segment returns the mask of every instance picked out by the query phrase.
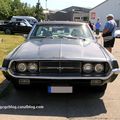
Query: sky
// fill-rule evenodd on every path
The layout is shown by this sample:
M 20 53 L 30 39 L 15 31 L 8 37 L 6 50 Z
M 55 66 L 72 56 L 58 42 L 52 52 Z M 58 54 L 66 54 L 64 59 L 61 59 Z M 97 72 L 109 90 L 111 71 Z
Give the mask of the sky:
M 96 6 L 106 0 L 47 0 L 47 8 L 50 10 L 61 10 L 68 7 L 73 6 L 83 7 L 88 8 L 92 8 Z M 22 0 L 20 1 L 25 3 L 26 2 L 32 6 L 37 4 L 36 3 L 39 1 L 37 0 Z M 41 5 L 45 10 L 46 6 L 46 0 L 40 0 Z

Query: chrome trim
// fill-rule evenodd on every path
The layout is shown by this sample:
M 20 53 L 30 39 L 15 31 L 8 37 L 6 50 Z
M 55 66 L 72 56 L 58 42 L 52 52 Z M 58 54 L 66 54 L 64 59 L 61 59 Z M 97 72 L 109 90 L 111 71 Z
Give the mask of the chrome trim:
M 19 78 L 23 79 L 21 78 L 33 79 L 57 79 L 55 80 L 60 79 L 67 79 L 71 80 L 76 79 L 85 79 L 94 80 L 95 79 L 106 80 L 110 78 L 112 76 L 113 72 L 112 72 L 106 77 L 77 77 L 73 76 L 72 78 L 72 76 L 68 77 L 55 77 L 47 76 L 49 77 L 43 76 L 17 76 L 10 73 L 10 70 L 9 73 L 12 77 Z
M 120 69 L 118 68 L 112 70 L 113 74 L 119 74 L 120 73 Z
M 6 71 L 9 70 L 5 67 L 0 67 L 0 71 Z
M 70 69 L 68 70 L 74 69 L 78 69 L 78 70 L 82 68 L 78 67 L 40 67 L 40 69 L 59 69 L 57 70 L 62 69 Z
M 42 59 L 44 58 L 38 59 L 18 59 L 12 60 L 9 62 L 20 61 L 50 61 L 57 60 L 62 61 L 66 60 L 73 61 L 78 61 L 91 62 L 91 61 L 94 62 L 106 62 L 110 63 L 110 60 L 96 59 L 90 59 L 92 58 L 86 59 L 82 59 L 84 58 L 79 59 L 79 58 L 72 59 L 68 58 L 70 59 L 64 58 L 58 59 L 54 57 L 50 59 Z
M 26 78 L 31 79 L 29 78 L 34 79 L 71 79 L 69 80 L 76 79 L 93 79 L 91 80 L 97 79 L 106 80 L 110 78 L 113 74 L 117 74 L 120 73 L 120 69 L 113 69 L 108 76 L 104 77 L 77 77 L 73 76 L 72 78 L 72 76 L 68 77 L 55 77 L 47 76 L 49 77 L 43 76 L 17 76 L 12 74 L 10 70 L 10 65 L 11 67 L 12 62 L 17 61 L 32 61 L 30 60 L 22 59 L 24 60 L 21 59 L 19 60 L 11 60 L 10 62 L 7 70 L 9 74 L 13 77 L 18 78 Z M 107 62 L 110 66 L 111 70 L 112 69 L 112 65 L 111 65 L 109 60 L 108 62 L 106 61 L 100 61 L 102 62 Z M 38 60 L 32 60 L 35 61 L 40 61 Z M 96 61 L 94 62 L 99 62 L 97 61 Z M 86 60 L 85 62 L 87 62 Z

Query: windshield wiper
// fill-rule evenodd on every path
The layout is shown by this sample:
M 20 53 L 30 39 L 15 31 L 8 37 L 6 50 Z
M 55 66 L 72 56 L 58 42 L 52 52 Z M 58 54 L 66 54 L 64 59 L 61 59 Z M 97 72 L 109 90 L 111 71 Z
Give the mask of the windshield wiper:
M 80 39 L 84 41 L 86 40 L 86 38 L 73 36 L 67 35 L 60 35 L 59 37 L 63 38 L 74 39 Z
M 63 38 L 72 39 L 76 39 L 76 40 L 80 39 L 84 41 L 87 40 L 85 38 L 81 37 L 77 37 L 69 35 L 59 35 L 56 37 Z M 54 39 L 54 36 L 33 36 L 29 38 L 34 39 L 47 38 Z
M 33 37 L 29 37 L 33 39 L 45 38 L 49 38 L 53 39 L 53 37 L 51 36 L 31 36 Z
M 72 39 L 79 39 L 77 37 L 66 35 L 58 35 L 59 38 L 63 38 Z

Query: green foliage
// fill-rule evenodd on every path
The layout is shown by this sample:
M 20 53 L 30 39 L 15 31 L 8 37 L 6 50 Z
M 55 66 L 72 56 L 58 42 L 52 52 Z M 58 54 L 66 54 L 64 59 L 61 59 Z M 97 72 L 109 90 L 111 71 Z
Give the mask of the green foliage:
M 35 15 L 35 17 L 39 20 L 41 20 L 41 16 L 43 16 L 42 12 L 43 10 L 39 2 L 36 4 Z
M 2 20 L 9 19 L 13 16 L 19 15 L 20 17 L 20 15 L 25 16 L 33 16 L 37 18 L 38 20 L 43 19 L 44 19 L 43 10 L 41 6 L 40 7 L 40 3 L 37 3 L 36 6 L 32 6 L 32 7 L 26 3 L 21 3 L 21 1 L 19 0 L 0 0 L 0 19 Z
M 22 2 L 21 4 L 20 0 L 13 0 L 11 4 L 11 10 L 12 14 L 10 15 L 18 15 L 19 14 L 19 10 L 23 7 Z
M 7 56 L 10 51 L 11 51 L 16 47 L 24 42 L 24 38 L 22 36 L 16 35 L 6 35 L 2 34 L 4 35 L 0 34 L 0 67 L 2 65 L 3 59 Z M 2 74 L 1 70 L 0 73 L 0 83 L 5 79 Z
M 13 1 L 9 0 L 3 0 L 5 1 L 1 0 L 0 1 L 0 18 L 3 19 L 8 17 L 9 15 L 10 17 L 11 11 L 11 2 Z

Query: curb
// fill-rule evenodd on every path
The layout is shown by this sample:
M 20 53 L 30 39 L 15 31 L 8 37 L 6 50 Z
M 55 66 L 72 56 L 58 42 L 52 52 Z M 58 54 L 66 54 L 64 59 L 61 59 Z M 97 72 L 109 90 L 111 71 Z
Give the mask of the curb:
M 5 91 L 6 93 L 6 91 L 10 85 L 11 84 L 10 81 L 6 80 L 4 80 L 0 85 L 0 96 L 4 94 Z

